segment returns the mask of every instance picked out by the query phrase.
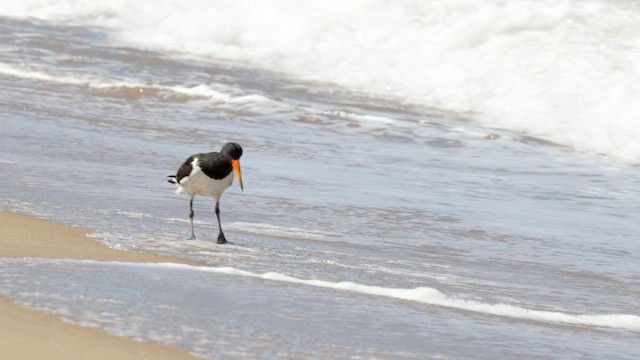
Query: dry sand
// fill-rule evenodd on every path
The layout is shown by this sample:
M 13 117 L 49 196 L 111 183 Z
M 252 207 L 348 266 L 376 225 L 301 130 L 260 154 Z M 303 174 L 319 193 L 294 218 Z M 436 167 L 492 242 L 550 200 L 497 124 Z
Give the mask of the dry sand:
M 85 328 L 66 323 L 54 316 L 21 307 L 8 300 L 0 298 L 0 353 L 2 358 L 11 359 L 46 359 L 50 360 L 89 359 L 193 359 L 188 353 L 159 344 L 139 342 L 129 338 L 113 336 L 99 329 Z M 114 250 L 86 236 L 88 231 L 13 213 L 0 212 L 0 257 L 28 257 L 82 259 L 105 261 L 194 263 L 178 259 L 155 255 Z

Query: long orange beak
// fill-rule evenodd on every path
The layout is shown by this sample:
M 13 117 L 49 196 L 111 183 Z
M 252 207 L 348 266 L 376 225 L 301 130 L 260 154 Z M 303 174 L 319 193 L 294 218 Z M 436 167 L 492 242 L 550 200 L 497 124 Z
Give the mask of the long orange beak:
M 239 182 L 242 192 L 243 190 L 243 185 L 241 171 L 239 160 L 235 159 L 237 160 L 232 160 L 232 165 Z

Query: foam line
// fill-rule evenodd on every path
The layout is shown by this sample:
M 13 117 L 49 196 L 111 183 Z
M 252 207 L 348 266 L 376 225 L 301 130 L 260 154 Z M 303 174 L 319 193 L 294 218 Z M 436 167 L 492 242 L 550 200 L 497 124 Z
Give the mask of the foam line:
M 231 267 L 202 267 L 171 263 L 148 263 L 144 264 L 136 263 L 110 263 L 129 266 L 148 267 L 194 271 L 199 271 L 252 278 L 338 290 L 415 302 L 454 309 L 521 320 L 537 321 L 546 323 L 624 329 L 640 333 L 640 316 L 628 314 L 573 314 L 554 311 L 535 310 L 507 304 L 494 304 L 462 299 L 446 295 L 434 288 L 428 287 L 406 288 L 393 288 L 360 284 L 352 282 L 335 282 L 323 280 L 298 278 L 274 272 L 255 273 Z M 103 262 L 87 261 L 81 260 L 81 262 L 104 264 Z
M 270 224 L 260 223 L 236 222 L 228 225 L 229 229 L 239 232 L 285 238 L 296 239 L 309 239 L 322 241 L 337 237 L 340 235 L 332 233 L 315 230 L 309 230 L 298 228 L 291 228 L 276 226 Z
M 181 85 L 169 86 L 161 85 L 147 84 L 131 80 L 119 80 L 89 76 L 82 74 L 50 74 L 46 72 L 21 68 L 2 63 L 0 63 L 0 75 L 3 75 L 32 80 L 62 84 L 80 86 L 84 86 L 95 89 L 110 89 L 127 88 L 138 89 L 142 92 L 145 90 L 151 90 L 171 92 L 196 98 L 207 98 L 212 101 L 220 103 L 231 103 L 266 102 L 270 100 L 264 96 L 256 95 L 234 96 L 218 91 L 207 85 L 202 84 L 190 87 Z

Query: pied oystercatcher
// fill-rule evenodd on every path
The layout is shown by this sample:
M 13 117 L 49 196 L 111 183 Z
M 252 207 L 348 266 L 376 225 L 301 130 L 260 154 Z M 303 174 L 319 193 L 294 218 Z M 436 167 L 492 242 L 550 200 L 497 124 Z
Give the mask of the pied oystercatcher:
M 226 240 L 221 227 L 219 204 L 222 192 L 232 184 L 234 170 L 238 179 L 241 188 L 243 191 L 243 186 L 239 160 L 243 152 L 241 146 L 236 143 L 226 143 L 220 152 L 201 153 L 190 156 L 180 167 L 176 175 L 170 175 L 168 182 L 179 185 L 176 193 L 184 192 L 190 196 L 190 211 L 189 215 L 192 235 L 190 239 L 195 239 L 193 220 L 194 216 L 193 207 L 193 200 L 196 195 L 211 196 L 216 198 L 216 204 L 215 211 L 217 218 L 219 227 L 218 244 L 225 244 Z

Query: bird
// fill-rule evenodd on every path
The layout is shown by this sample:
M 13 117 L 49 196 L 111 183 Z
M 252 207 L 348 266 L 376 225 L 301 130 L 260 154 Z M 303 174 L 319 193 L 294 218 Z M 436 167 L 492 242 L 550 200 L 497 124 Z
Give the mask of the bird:
M 190 210 L 189 214 L 191 229 L 191 239 L 195 239 L 193 219 L 194 219 L 193 200 L 196 195 L 215 197 L 216 201 L 215 211 L 219 227 L 219 234 L 217 240 L 217 244 L 223 244 L 227 242 L 221 226 L 219 204 L 222 193 L 233 183 L 234 171 L 243 192 L 243 185 L 240 164 L 239 160 L 243 152 L 242 147 L 236 143 L 231 142 L 224 145 L 220 152 L 200 153 L 189 156 L 187 159 L 179 168 L 176 175 L 168 175 L 168 182 L 172 183 L 177 185 L 176 193 L 183 192 L 190 196 Z

